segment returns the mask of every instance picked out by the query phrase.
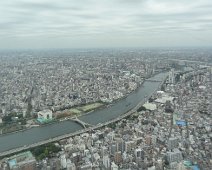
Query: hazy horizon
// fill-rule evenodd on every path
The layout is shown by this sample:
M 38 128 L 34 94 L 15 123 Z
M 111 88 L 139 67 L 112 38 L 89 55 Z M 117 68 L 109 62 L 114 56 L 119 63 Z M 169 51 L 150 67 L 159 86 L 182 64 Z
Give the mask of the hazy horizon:
M 0 45 L 0 49 L 57 49 L 106 48 L 153 48 L 206 47 L 212 47 L 212 1 L 208 0 L 187 1 L 179 0 L 170 1 L 166 0 L 103 0 L 99 1 L 95 0 L 62 0 L 58 1 L 54 0 L 9 0 L 0 2 L 0 15 L 2 16 L 0 20 L 0 34 L 1 38 Z

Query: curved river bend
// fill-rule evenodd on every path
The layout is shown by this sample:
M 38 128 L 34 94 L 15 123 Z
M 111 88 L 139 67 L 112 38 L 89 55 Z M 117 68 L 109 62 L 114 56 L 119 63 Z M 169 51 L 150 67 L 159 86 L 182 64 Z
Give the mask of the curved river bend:
M 132 109 L 142 101 L 145 100 L 145 96 L 148 96 L 152 94 L 152 92 L 156 90 L 167 74 L 168 73 L 160 73 L 148 79 L 144 82 L 142 86 L 125 98 L 113 104 L 109 107 L 104 108 L 79 117 L 83 121 L 90 124 L 96 125 L 114 119 Z M 69 133 L 73 133 L 83 128 L 80 125 L 72 121 L 67 121 L 59 122 L 45 126 L 33 128 L 20 132 L 10 134 L 2 135 L 0 137 L 0 153 L 13 149 L 21 147 L 25 145 L 29 145 L 55 137 L 64 135 Z M 151 80 L 158 80 L 156 81 L 149 81 Z

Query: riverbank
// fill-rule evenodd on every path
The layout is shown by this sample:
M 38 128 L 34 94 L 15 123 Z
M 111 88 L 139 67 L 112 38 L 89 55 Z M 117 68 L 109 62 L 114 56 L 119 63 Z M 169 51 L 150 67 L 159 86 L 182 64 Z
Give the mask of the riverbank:
M 51 121 L 46 122 L 44 123 L 40 123 L 35 120 L 37 119 L 32 119 L 35 123 L 36 124 L 22 125 L 22 128 L 20 128 L 17 130 L 13 130 L 5 133 L 1 133 L 0 136 L 3 135 L 20 132 L 23 131 L 27 130 L 31 128 L 35 128 L 39 126 L 46 126 L 51 124 L 54 123 L 67 120 L 68 119 L 75 117 L 77 117 L 89 114 L 95 111 L 101 110 L 102 109 L 107 108 L 115 104 L 121 100 L 125 99 L 129 95 L 137 91 L 143 84 L 145 80 L 141 82 L 137 88 L 131 91 L 124 96 L 118 99 L 114 100 L 110 103 L 105 103 L 101 101 L 99 101 L 92 103 L 82 104 L 72 107 L 68 108 L 64 110 L 64 109 L 59 110 L 54 113 L 54 119 Z
M 0 136 L 0 153 L 9 153 L 5 151 L 9 151 L 13 149 L 14 151 L 19 150 L 14 148 L 23 148 L 24 145 L 31 147 L 37 146 L 50 141 L 62 138 L 83 132 L 84 130 L 80 125 L 72 121 L 63 121 L 44 126 L 28 129 L 22 132 Z M 94 111 L 88 114 L 77 117 L 81 120 L 96 127 L 100 126 L 106 122 L 110 122 L 111 120 L 115 120 L 125 113 L 134 108 L 142 101 L 146 99 L 145 97 L 150 95 L 157 89 L 161 82 L 155 82 L 145 81 L 141 87 L 133 93 L 129 95 L 124 99 L 119 101 L 112 105 L 99 110 Z M 154 76 L 154 78 L 162 81 L 166 75 L 165 72 Z

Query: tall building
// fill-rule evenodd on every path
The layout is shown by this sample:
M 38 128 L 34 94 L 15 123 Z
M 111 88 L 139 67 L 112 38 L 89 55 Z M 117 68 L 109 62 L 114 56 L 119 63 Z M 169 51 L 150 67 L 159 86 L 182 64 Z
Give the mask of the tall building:
M 211 66 L 209 70 L 210 78 L 210 82 L 212 82 L 212 68 Z
M 130 152 L 132 149 L 132 145 L 133 141 L 126 141 L 125 144 L 125 150 L 126 152 Z
M 147 145 L 151 145 L 151 137 L 152 136 L 148 135 L 146 136 L 145 137 L 145 142 Z
M 107 153 L 108 150 L 107 147 L 103 146 L 101 149 L 101 157 L 104 157 Z
M 156 145 L 157 143 L 157 136 L 156 135 L 152 135 L 151 138 L 151 143 L 152 145 Z
M 111 170 L 118 170 L 118 167 L 113 161 L 111 165 Z
M 169 73 L 168 82 L 170 84 L 174 84 L 175 82 L 175 76 L 174 69 L 171 69 Z
M 57 158 L 53 158 L 49 160 L 50 164 L 50 166 L 51 170 L 60 170 L 61 164 L 60 165 L 60 160 Z
M 104 155 L 103 158 L 103 164 L 106 169 L 110 169 L 110 160 L 109 155 Z
M 171 162 L 169 165 L 169 169 L 174 170 L 176 170 L 178 166 L 178 163 L 176 162 Z
M 162 170 L 163 168 L 163 159 L 158 159 L 156 163 L 156 165 L 157 169 L 161 169 Z
M 120 164 L 122 161 L 122 156 L 121 151 L 117 152 L 116 152 L 114 156 L 114 160 L 116 164 Z
M 76 167 L 74 163 L 72 163 L 70 159 L 67 159 L 67 170 L 76 170 Z
M 166 156 L 167 158 L 167 160 L 169 163 L 182 161 L 183 157 L 182 159 L 182 155 L 181 151 L 180 151 L 176 149 L 172 152 L 167 152 Z
M 144 159 L 144 155 L 145 155 L 144 151 L 140 148 L 136 149 L 135 148 L 134 155 L 135 153 L 135 158 L 138 159 L 139 158 Z
M 171 150 L 175 148 L 177 148 L 179 143 L 177 138 L 169 138 L 168 141 L 168 149 Z
M 111 141 L 113 141 L 115 136 L 114 132 L 111 132 L 107 134 L 107 138 Z
M 117 150 L 117 148 L 116 144 L 112 143 L 110 146 L 110 154 L 114 155 Z
M 64 170 L 67 166 L 67 162 L 65 154 L 62 154 L 60 158 L 61 164 L 61 166 Z
M 80 166 L 80 168 L 78 169 L 83 170 L 92 170 L 92 164 L 89 162 L 88 162 L 84 165 Z
M 123 153 L 125 150 L 124 140 L 120 138 L 116 140 L 116 143 L 117 151 L 121 151 Z
M 80 163 L 81 159 L 81 156 L 79 152 L 76 152 L 72 153 L 72 156 L 71 161 L 77 165 L 79 161 Z
M 179 162 L 181 163 L 178 163 L 177 168 L 177 170 L 184 170 L 188 169 L 184 166 L 183 162 Z

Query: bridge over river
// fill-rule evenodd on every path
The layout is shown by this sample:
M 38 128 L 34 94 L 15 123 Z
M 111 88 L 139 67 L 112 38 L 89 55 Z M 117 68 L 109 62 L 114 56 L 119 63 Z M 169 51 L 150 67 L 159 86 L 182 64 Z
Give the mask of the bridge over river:
M 79 124 L 85 129 L 89 127 L 92 127 L 93 125 L 87 123 L 77 118 L 79 117 L 76 116 L 74 117 L 69 119 L 69 120 L 77 122 Z

